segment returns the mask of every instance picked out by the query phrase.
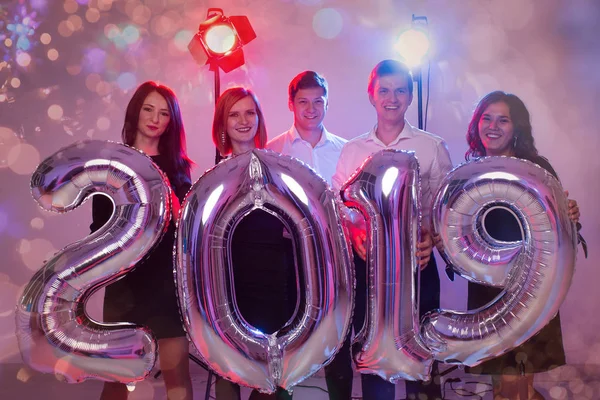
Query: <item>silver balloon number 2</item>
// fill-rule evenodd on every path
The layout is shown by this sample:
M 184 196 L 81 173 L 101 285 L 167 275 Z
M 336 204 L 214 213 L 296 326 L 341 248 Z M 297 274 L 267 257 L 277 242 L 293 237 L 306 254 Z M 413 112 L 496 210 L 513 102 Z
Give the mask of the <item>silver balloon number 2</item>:
M 332 359 L 341 346 L 348 331 L 353 309 L 354 282 L 349 251 L 333 193 L 322 178 L 297 160 L 264 150 L 255 150 L 222 162 L 206 173 L 193 185 L 182 206 L 182 215 L 178 226 L 176 244 L 176 272 L 181 310 L 189 336 L 197 351 L 210 367 L 226 379 L 267 392 L 272 392 L 278 387 L 289 389 L 316 372 Z M 239 221 L 257 208 L 280 219 L 292 236 L 300 272 L 304 278 L 303 296 L 306 300 L 286 331 L 265 334 L 247 323 L 240 314 L 235 301 L 231 257 L 232 236 Z
M 94 291 L 127 273 L 158 241 L 165 231 L 170 219 L 170 189 L 163 174 L 150 158 L 134 149 L 121 144 L 101 141 L 87 141 L 74 144 L 60 150 L 42 162 L 32 176 L 31 189 L 34 198 L 43 209 L 63 213 L 73 210 L 94 193 L 103 193 L 112 199 L 115 209 L 109 221 L 97 232 L 66 247 L 51 258 L 32 278 L 18 301 L 16 313 L 16 332 L 23 360 L 35 370 L 53 373 L 69 382 L 79 382 L 89 378 L 128 383 L 142 380 L 152 369 L 156 356 L 156 342 L 149 329 L 131 324 L 101 324 L 90 319 L 85 312 L 85 302 Z
M 567 198 L 558 180 L 547 171 L 534 163 L 516 158 L 500 157 L 488 157 L 460 166 L 448 174 L 438 193 L 433 214 L 434 229 L 440 234 L 446 259 L 455 266 L 457 272 L 471 281 L 504 288 L 501 295 L 482 308 L 464 313 L 443 310 L 424 316 L 422 329 L 426 342 L 438 360 L 474 366 L 488 359 L 502 354 L 531 338 L 555 316 L 568 291 L 573 276 L 576 253 L 576 230 L 568 217 Z M 521 231 L 521 240 L 501 241 L 491 235 L 486 224 L 489 213 L 498 208 L 506 210 L 516 219 Z

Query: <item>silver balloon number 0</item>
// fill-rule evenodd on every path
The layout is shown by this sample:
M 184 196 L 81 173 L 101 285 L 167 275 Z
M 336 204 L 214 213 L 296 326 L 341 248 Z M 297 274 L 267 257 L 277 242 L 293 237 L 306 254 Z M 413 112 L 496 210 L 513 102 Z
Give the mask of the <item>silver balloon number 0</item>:
M 176 243 L 177 255 L 176 272 L 181 310 L 189 336 L 199 354 L 214 371 L 231 381 L 267 392 L 273 392 L 277 386 L 288 390 L 317 371 L 337 353 L 349 329 L 353 307 L 354 283 L 349 252 L 333 194 L 323 179 L 299 161 L 270 151 L 256 150 L 224 161 L 206 173 L 193 185 L 182 206 L 182 215 L 178 226 Z M 281 219 L 292 237 L 300 272 L 305 280 L 302 289 L 305 301 L 289 327 L 282 333 L 265 334 L 247 323 L 241 315 L 235 302 L 231 255 L 232 236 L 239 221 L 254 210 L 261 210 Z
M 46 159 L 38 167 L 31 178 L 31 188 L 34 199 L 46 210 L 63 213 L 73 210 L 94 193 L 103 193 L 112 199 L 115 209 L 110 219 L 101 229 L 81 240 L 69 245 L 52 257 L 32 278 L 18 301 L 16 313 L 16 333 L 22 357 L 27 364 L 36 370 L 53 373 L 70 382 L 79 382 L 89 378 L 130 383 L 144 379 L 154 366 L 156 355 L 156 342 L 149 329 L 131 324 L 103 324 L 90 320 L 85 311 L 85 302 L 94 291 L 127 273 L 159 240 L 165 231 L 170 219 L 170 189 L 163 174 L 150 158 L 136 150 L 121 144 L 101 141 L 87 141 L 73 144 L 60 150 Z

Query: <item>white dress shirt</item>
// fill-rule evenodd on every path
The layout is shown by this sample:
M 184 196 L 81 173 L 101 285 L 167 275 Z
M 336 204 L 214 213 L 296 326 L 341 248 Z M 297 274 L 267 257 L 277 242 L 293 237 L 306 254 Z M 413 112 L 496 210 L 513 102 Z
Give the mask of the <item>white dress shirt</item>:
M 433 198 L 447 172 L 452 169 L 452 163 L 445 141 L 440 137 L 425 131 L 420 130 L 412 126 L 405 120 L 405 127 L 393 142 L 386 146 L 376 135 L 377 125 L 370 131 L 349 141 L 342 150 L 333 179 L 333 187 L 337 191 L 369 156 L 383 149 L 414 150 L 419 163 L 421 182 L 421 206 L 424 226 L 430 227 L 430 215 Z
M 289 130 L 270 140 L 267 144 L 266 148 L 282 154 L 297 158 L 311 167 L 331 185 L 333 176 L 336 170 L 336 167 L 342 148 L 348 141 L 327 131 L 324 126 L 321 138 L 314 148 L 310 143 L 302 139 L 295 126 L 292 126 Z

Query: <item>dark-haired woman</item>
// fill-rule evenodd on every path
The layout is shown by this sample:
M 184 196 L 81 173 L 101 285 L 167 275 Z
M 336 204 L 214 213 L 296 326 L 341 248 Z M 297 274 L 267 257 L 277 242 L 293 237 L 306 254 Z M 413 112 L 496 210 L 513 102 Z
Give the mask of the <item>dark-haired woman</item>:
M 132 322 L 149 327 L 158 339 L 158 351 L 160 366 L 169 400 L 192 400 L 192 386 L 189 371 L 188 342 L 180 316 L 173 273 L 173 253 L 175 223 L 172 219 L 167 231 L 155 249 L 127 275 L 106 287 L 104 303 L 104 321 L 109 322 Z M 186 139 L 179 104 L 171 88 L 149 81 L 139 86 L 128 104 L 122 134 L 122 142 L 147 154 L 166 174 L 173 190 L 173 215 L 177 217 L 180 203 L 191 186 L 190 170 L 192 163 L 186 152 Z M 90 227 L 92 232 L 101 228 L 109 219 L 113 211 L 112 203 L 106 196 L 94 196 L 92 208 L 93 221 Z M 128 391 L 124 383 L 106 382 L 101 395 L 102 400 L 114 400 L 127 399 Z

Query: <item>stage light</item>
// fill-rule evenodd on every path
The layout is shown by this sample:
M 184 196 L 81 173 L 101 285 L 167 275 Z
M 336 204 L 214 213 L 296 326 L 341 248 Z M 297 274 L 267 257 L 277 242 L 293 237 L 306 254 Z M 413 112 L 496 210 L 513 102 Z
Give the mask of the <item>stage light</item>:
M 207 13 L 207 19 L 199 25 L 198 31 L 189 43 L 188 48 L 191 54 L 198 64 L 208 64 L 211 70 L 216 70 L 219 68 L 226 73 L 242 66 L 245 62 L 242 49 L 247 43 L 256 38 L 256 34 L 251 26 L 247 16 L 236 16 L 226 17 L 222 9 L 216 8 L 210 8 Z
M 427 56 L 430 49 L 430 44 L 427 26 L 427 18 L 423 16 L 418 16 L 412 15 L 412 27 L 400 34 L 394 46 L 394 48 L 398 53 L 402 59 L 409 67 L 413 68 L 419 66 Z
M 426 16 L 415 16 L 413 13 L 411 28 L 400 34 L 394 46 L 395 49 L 404 63 L 412 70 L 413 78 L 417 83 L 418 124 L 418 129 L 426 129 L 427 117 L 427 112 L 429 100 L 429 92 L 430 64 L 427 57 L 430 49 L 430 44 L 428 32 L 428 21 Z M 427 104 L 425 110 L 425 116 L 423 116 L 423 78 L 421 65 L 427 60 L 428 65 L 427 72 Z

